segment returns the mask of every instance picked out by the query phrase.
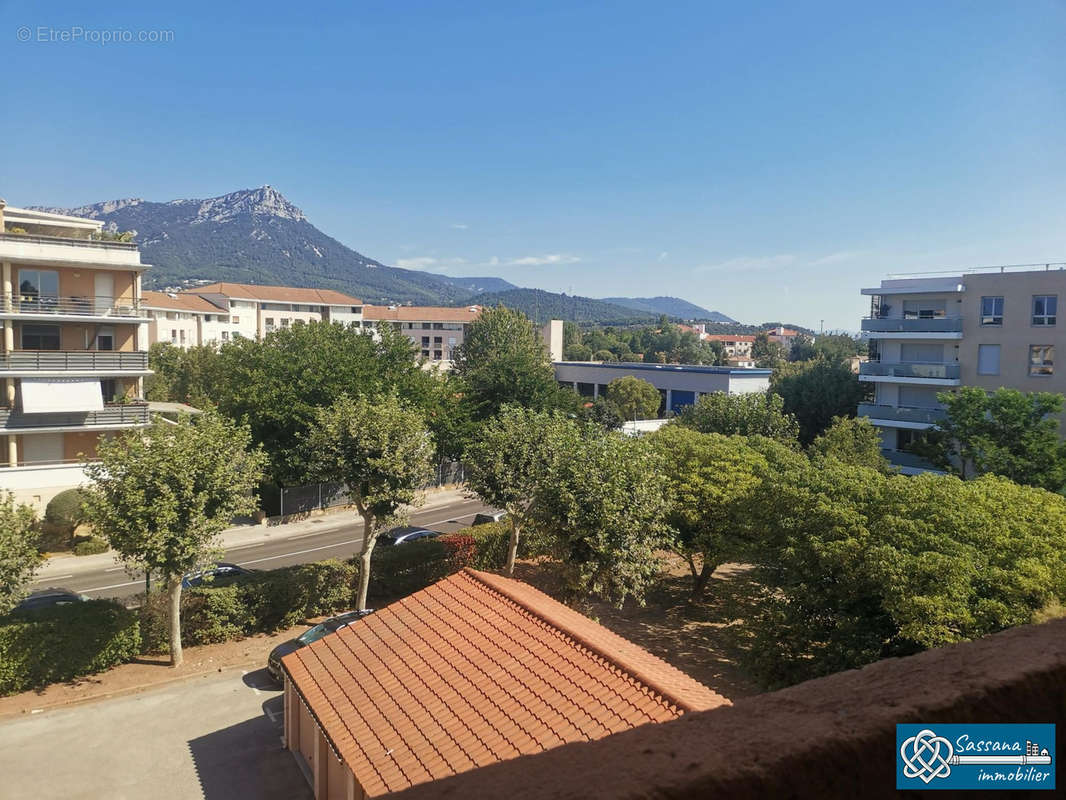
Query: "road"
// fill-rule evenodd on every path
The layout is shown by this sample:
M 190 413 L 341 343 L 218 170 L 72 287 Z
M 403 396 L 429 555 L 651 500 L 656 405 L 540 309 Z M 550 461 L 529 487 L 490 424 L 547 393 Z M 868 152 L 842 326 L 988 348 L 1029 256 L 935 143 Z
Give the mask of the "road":
M 333 558 L 341 559 L 355 556 L 362 542 L 362 522 L 353 521 L 350 513 L 338 521 L 327 515 L 300 523 L 301 532 L 309 526 L 321 526 L 320 530 L 287 535 L 293 526 L 279 526 L 267 529 L 261 540 L 226 548 L 223 560 L 253 569 L 268 569 Z M 50 574 L 35 581 L 29 591 L 50 587 L 62 587 L 95 598 L 125 598 L 144 591 L 144 577 L 131 576 L 112 560 L 88 570 L 80 569 L 76 559 L 65 559 L 62 563 L 71 565 L 69 574 Z M 414 513 L 409 524 L 418 525 L 448 533 L 469 525 L 475 514 L 487 508 L 478 500 L 460 500 L 445 506 Z

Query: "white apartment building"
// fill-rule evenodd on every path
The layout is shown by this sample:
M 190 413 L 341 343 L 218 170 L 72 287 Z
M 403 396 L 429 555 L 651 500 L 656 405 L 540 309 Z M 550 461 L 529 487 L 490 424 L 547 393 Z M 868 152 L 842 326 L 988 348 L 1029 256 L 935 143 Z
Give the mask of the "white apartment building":
M 482 308 L 478 305 L 457 308 L 422 306 L 378 306 L 366 305 L 363 312 L 364 327 L 373 328 L 388 324 L 404 334 L 411 340 L 418 355 L 429 363 L 449 368 L 456 349 L 462 343 L 469 325 L 480 316 Z
M 141 302 L 141 274 L 145 269 L 136 244 L 100 240 L 102 222 L 7 206 L 0 200 L 0 264 L 2 268 L 2 302 L 3 346 L 0 363 L 3 396 L 0 400 L 0 489 L 13 492 L 17 500 L 41 509 L 59 491 L 85 482 L 84 463 L 94 458 L 99 436 L 149 424 L 148 406 L 142 400 L 142 378 L 150 373 L 147 362 L 148 324 Z
M 1044 391 L 1066 393 L 1066 373 L 1055 369 L 1055 349 L 1063 345 L 1063 327 L 1057 323 L 1058 296 L 1066 293 L 1066 272 L 1061 264 L 1037 268 L 1010 269 L 1005 267 L 975 270 L 948 276 L 898 278 L 881 281 L 881 286 L 861 290 L 871 298 L 871 315 L 862 321 L 863 336 L 870 341 L 870 360 L 859 365 L 859 380 L 876 385 L 874 402 L 860 405 L 859 412 L 880 428 L 886 456 L 905 473 L 923 472 L 923 463 L 907 451 L 912 443 L 943 418 L 944 410 L 935 395 L 962 385 L 977 386 L 991 391 L 1004 386 L 1027 392 Z

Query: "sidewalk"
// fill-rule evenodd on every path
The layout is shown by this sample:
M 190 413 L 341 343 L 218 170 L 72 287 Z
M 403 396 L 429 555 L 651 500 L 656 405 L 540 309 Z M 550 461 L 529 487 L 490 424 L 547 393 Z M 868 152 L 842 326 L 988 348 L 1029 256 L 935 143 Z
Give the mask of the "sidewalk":
M 281 540 L 308 533 L 322 533 L 356 525 L 362 530 L 362 519 L 354 509 L 344 508 L 339 510 L 287 523 L 274 525 L 257 525 L 253 524 L 236 526 L 223 531 L 220 538 L 222 547 L 228 549 L 242 545 Z M 114 552 L 108 552 L 87 556 L 75 556 L 69 553 L 58 554 L 49 558 L 35 574 L 36 581 L 53 576 L 75 574 L 108 568 L 115 565 L 117 561 Z M 427 511 L 461 502 L 467 499 L 462 489 L 428 490 L 424 505 L 412 510 L 416 513 Z

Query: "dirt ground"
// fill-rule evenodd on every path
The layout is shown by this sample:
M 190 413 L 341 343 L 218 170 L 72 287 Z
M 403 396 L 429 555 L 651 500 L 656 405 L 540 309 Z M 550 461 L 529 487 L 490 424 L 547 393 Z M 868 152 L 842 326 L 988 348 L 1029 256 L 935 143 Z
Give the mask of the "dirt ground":
M 706 588 L 702 602 L 688 603 L 692 580 L 687 565 L 678 557 L 668 559 L 669 569 L 660 582 L 649 594 L 643 607 L 628 600 L 621 610 L 606 602 L 585 600 L 567 604 L 618 634 L 643 647 L 729 699 L 759 694 L 761 690 L 737 665 L 741 650 L 739 628 L 751 607 L 753 594 L 758 589 L 749 576 L 750 568 L 740 564 L 725 564 L 717 570 Z M 561 600 L 560 581 L 555 562 L 540 560 L 516 563 L 514 576 Z

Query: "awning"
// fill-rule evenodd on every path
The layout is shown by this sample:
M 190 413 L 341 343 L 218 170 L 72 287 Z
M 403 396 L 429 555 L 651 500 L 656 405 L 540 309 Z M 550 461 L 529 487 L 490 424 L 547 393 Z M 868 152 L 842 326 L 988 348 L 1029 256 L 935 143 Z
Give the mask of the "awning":
M 99 379 L 71 378 L 21 378 L 22 411 L 28 414 L 58 412 L 84 412 L 103 410 L 103 400 L 101 383 Z

